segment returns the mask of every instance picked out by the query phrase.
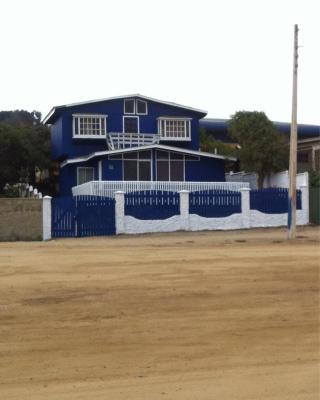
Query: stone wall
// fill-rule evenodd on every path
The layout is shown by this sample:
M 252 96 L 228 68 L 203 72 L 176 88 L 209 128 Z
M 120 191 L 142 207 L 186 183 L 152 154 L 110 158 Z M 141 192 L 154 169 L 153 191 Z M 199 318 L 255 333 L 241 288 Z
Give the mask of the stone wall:
M 0 198 L 0 241 L 14 241 L 21 240 L 25 241 L 34 240 L 42 240 L 43 225 L 42 212 L 42 199 L 14 198 Z

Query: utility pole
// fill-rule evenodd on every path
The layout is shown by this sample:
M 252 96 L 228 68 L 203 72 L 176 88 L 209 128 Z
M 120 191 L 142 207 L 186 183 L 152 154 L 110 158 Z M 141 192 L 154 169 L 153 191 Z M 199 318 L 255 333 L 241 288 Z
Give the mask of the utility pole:
M 292 116 L 291 121 L 290 144 L 289 176 L 289 187 L 288 210 L 288 239 L 296 239 L 296 184 L 297 162 L 297 86 L 298 64 L 298 26 L 296 23 L 294 26 L 294 45 L 293 68 L 292 102 Z

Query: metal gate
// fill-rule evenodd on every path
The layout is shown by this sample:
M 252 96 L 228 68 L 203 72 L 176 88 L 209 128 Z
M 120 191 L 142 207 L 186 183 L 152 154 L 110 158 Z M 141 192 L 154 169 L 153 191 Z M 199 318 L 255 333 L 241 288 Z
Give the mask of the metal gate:
M 52 199 L 52 237 L 79 237 L 90 236 L 115 235 L 115 199 L 106 197 L 90 196 L 78 196 L 76 197 L 64 197 Z

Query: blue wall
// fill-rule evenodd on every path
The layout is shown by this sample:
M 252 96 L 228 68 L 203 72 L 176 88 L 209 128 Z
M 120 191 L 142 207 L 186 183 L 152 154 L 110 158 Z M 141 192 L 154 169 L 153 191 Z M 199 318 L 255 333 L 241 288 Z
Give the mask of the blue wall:
M 71 192 L 72 187 L 77 185 L 77 167 L 95 167 L 95 180 L 99 180 L 99 173 L 98 171 L 99 159 L 102 163 L 102 180 L 109 181 L 122 181 L 123 177 L 122 172 L 122 160 L 109 160 L 106 158 L 97 158 L 88 162 L 68 165 L 60 169 L 60 195 L 65 196 L 71 195 L 72 191 Z M 199 161 L 185 161 L 185 181 L 210 181 L 225 181 L 225 161 L 218 159 L 204 157 L 200 157 Z M 156 174 L 155 155 L 153 150 L 153 175 L 155 181 L 156 179 Z
M 64 107 L 58 108 L 54 117 L 51 117 L 50 121 L 55 121 L 52 126 L 51 134 L 52 144 L 52 155 L 54 160 L 77 157 L 98 151 L 107 150 L 107 144 L 105 139 L 72 139 L 72 114 L 79 113 L 87 113 L 108 115 L 107 120 L 107 130 L 110 132 L 123 132 L 124 99 L 117 99 L 115 100 L 105 101 L 85 104 L 72 107 Z M 191 125 L 191 142 L 186 141 L 180 142 L 169 141 L 160 143 L 192 149 L 199 150 L 199 119 L 203 117 L 204 113 L 190 111 L 186 109 L 151 101 L 147 101 L 148 107 L 148 115 L 139 115 L 140 133 L 158 133 L 157 118 L 161 116 L 192 118 Z

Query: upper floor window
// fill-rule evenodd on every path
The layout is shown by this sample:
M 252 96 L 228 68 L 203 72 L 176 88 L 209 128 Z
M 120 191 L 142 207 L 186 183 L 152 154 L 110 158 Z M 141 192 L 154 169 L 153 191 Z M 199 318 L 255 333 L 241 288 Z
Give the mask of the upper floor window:
M 73 117 L 73 138 L 102 138 L 106 137 L 106 133 L 107 129 L 106 124 L 106 115 L 88 115 L 84 114 L 84 115 L 75 114 Z
M 124 102 L 124 114 L 128 114 L 135 115 L 133 114 L 142 115 L 147 115 L 147 102 L 142 100 L 136 99 L 125 99 Z
M 191 140 L 191 120 L 188 118 L 170 118 L 162 117 L 158 119 L 158 131 L 162 140 L 172 140 L 176 141 L 183 140 L 183 141 L 187 140 Z

